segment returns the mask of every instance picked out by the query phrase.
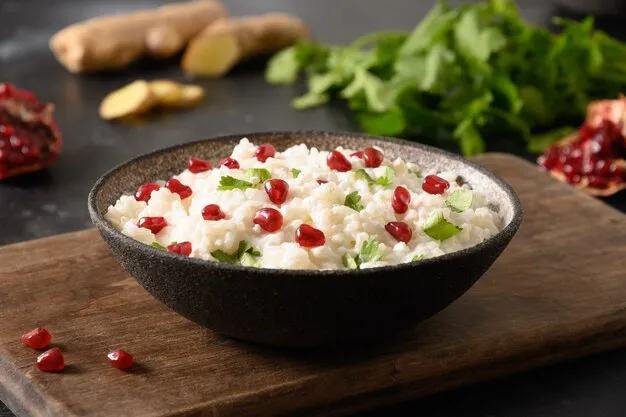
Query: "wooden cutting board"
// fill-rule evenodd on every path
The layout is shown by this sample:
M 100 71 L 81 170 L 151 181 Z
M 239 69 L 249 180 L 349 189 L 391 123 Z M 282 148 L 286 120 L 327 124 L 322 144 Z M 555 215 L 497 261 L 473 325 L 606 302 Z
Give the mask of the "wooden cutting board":
M 528 163 L 508 155 L 490 154 L 476 159 L 509 181 L 519 194 L 526 210 L 524 223 L 508 249 L 476 286 L 450 307 L 417 327 L 404 338 L 375 347 L 337 351 L 284 351 L 259 347 L 223 338 L 175 314 L 153 299 L 126 274 L 111 256 L 94 229 L 0 248 L 0 399 L 20 416 L 245 416 L 346 414 L 566 359 L 626 345 L 626 216 L 598 201 L 553 180 Z M 46 326 L 53 334 L 53 342 L 64 350 L 68 368 L 61 374 L 40 373 L 34 366 L 37 353 L 21 345 L 20 334 L 37 326 Z M 127 373 L 111 368 L 104 358 L 107 350 L 120 347 L 130 351 L 139 363 Z

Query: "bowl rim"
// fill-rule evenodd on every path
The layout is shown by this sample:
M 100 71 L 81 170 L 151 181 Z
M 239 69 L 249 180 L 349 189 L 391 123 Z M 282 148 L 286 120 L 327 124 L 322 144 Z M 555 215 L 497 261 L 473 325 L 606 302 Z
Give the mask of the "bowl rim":
M 95 183 L 88 195 L 88 208 L 91 219 L 96 227 L 104 229 L 134 250 L 145 251 L 154 256 L 159 256 L 179 262 L 236 272 L 255 273 L 270 273 L 281 275 L 332 277 L 341 276 L 346 277 L 376 275 L 382 273 L 392 273 L 405 271 L 420 265 L 425 265 L 454 260 L 475 254 L 481 251 L 503 237 L 508 236 L 513 237 L 522 222 L 523 208 L 518 196 L 510 185 L 490 170 L 461 156 L 432 146 L 397 138 L 370 135 L 358 132 L 314 130 L 277 130 L 268 131 L 222 134 L 162 148 L 135 156 L 116 165 L 104 173 Z M 262 138 L 277 135 L 350 136 L 356 139 L 381 141 L 414 148 L 458 161 L 475 169 L 490 179 L 505 192 L 513 209 L 512 217 L 509 223 L 497 233 L 480 243 L 465 249 L 417 261 L 356 270 L 343 269 L 314 270 L 274 268 L 257 268 L 187 257 L 161 250 L 141 242 L 120 232 L 98 212 L 96 205 L 96 197 L 103 186 L 115 173 L 128 165 L 182 148 L 192 147 L 198 144 L 215 140 L 234 141 L 249 137 Z

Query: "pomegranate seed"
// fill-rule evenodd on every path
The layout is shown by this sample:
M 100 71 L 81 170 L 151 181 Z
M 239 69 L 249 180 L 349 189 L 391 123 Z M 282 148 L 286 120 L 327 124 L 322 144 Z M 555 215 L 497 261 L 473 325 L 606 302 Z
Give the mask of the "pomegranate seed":
M 170 252 L 180 254 L 186 256 L 190 256 L 192 251 L 192 246 L 190 242 L 186 241 L 182 242 L 173 244 L 167 246 L 167 251 Z
M 325 184 L 329 182 L 325 180 L 321 180 L 319 179 L 317 180 L 316 180 L 319 185 Z
M 295 239 L 298 244 L 303 247 L 316 247 L 321 246 L 325 244 L 325 236 L 323 232 L 311 226 L 306 224 L 302 224 L 297 228 L 295 235 Z
M 589 125 L 585 124 L 579 130 L 579 134 L 580 138 L 584 140 L 588 140 L 595 136 L 598 130 L 594 128 Z
M 191 187 L 183 184 L 178 180 L 173 178 L 173 179 L 168 180 L 165 186 L 168 189 L 173 193 L 175 193 L 179 195 L 181 199 L 186 199 L 192 195 L 192 191 Z
M 134 363 L 134 359 L 132 355 L 125 351 L 121 349 L 117 349 L 107 354 L 107 359 L 111 366 L 118 369 L 125 370 L 131 367 Z
M 346 172 L 352 170 L 352 165 L 342 153 L 338 151 L 334 150 L 335 151 L 330 152 L 327 158 L 327 164 L 330 169 L 335 170 L 341 172 Z
M 10 158 L 10 150 L 4 149 L 0 149 L 0 163 L 7 163 L 7 165 Z
M 274 146 L 270 144 L 266 143 L 259 146 L 257 148 L 255 152 L 255 157 L 256 155 L 257 160 L 264 163 L 268 158 L 273 157 L 275 156 L 276 150 Z
M 282 227 L 283 223 L 283 218 L 282 214 L 278 210 L 271 208 L 263 208 L 258 210 L 253 220 L 253 223 L 258 225 L 264 230 L 271 233 L 278 231 Z
M 363 158 L 364 153 L 362 152 L 364 151 L 357 151 L 353 153 L 349 156 L 354 157 L 356 157 L 360 159 Z
M 390 222 L 385 225 L 386 231 L 390 234 L 397 240 L 401 242 L 407 243 L 411 240 L 412 236 L 412 231 L 410 227 L 406 223 L 402 222 Z
M 566 176 L 566 181 L 571 184 L 573 185 L 577 185 L 578 184 L 582 181 L 582 177 L 579 175 L 574 173 Z
M 373 168 L 379 167 L 382 163 L 384 159 L 384 156 L 382 152 L 372 147 L 367 147 L 363 152 L 363 157 L 365 166 Z
M 1 125 L 0 128 L 0 135 L 5 136 L 3 137 L 9 138 L 12 136 L 15 131 L 15 130 L 13 127 L 5 125 Z
M 149 230 L 154 234 L 158 234 L 163 228 L 167 226 L 167 220 L 163 217 L 143 217 L 138 220 L 137 226 L 141 228 L 145 228 Z
M 287 198 L 288 193 L 289 189 L 289 185 L 284 180 L 280 179 L 271 179 L 266 181 L 264 185 L 264 189 L 268 196 L 271 202 L 275 204 L 280 204 L 284 203 Z
M 191 157 L 188 162 L 187 167 L 187 169 L 191 172 L 195 174 L 207 171 L 212 169 L 212 165 L 209 162 L 199 158 Z
M 10 141 L 11 148 L 18 149 L 22 148 L 25 144 L 24 140 L 20 138 L 15 136 L 11 136 Z
M 159 190 L 161 188 L 158 184 L 154 183 L 148 183 L 140 186 L 135 193 L 135 199 L 138 201 L 143 201 L 148 202 L 151 196 L 152 192 Z
M 607 188 L 608 184 L 608 180 L 605 178 L 598 176 L 590 176 L 589 179 L 589 187 L 594 188 L 601 189 L 603 189 Z
M 36 328 L 22 335 L 21 339 L 23 344 L 33 349 L 42 349 L 47 347 L 51 341 L 52 337 L 50 333 L 47 329 L 43 328 Z
M 36 160 L 40 157 L 40 152 L 38 148 L 29 146 L 23 146 L 20 151 L 27 159 L 32 160 Z
M 63 354 L 59 348 L 55 347 L 46 351 L 37 357 L 37 361 L 36 361 L 38 369 L 45 372 L 55 372 L 62 371 L 65 366 Z
M 582 170 L 580 165 L 569 164 L 565 164 L 562 169 L 564 174 L 580 174 Z
M 603 160 L 599 160 L 595 165 L 592 172 L 597 175 L 602 176 L 609 176 L 614 168 L 615 168 L 615 165 L 610 163 L 609 161 Z
M 230 169 L 239 169 L 240 167 L 238 161 L 232 158 L 228 157 L 226 157 L 219 161 L 218 166 L 218 167 L 225 166 Z
M 579 165 L 582 163 L 583 157 L 583 153 L 581 149 L 579 148 L 574 148 L 567 157 L 566 161 L 570 164 L 575 165 Z
M 202 209 L 201 213 L 204 220 L 211 221 L 216 221 L 224 219 L 226 217 L 224 212 L 221 209 L 219 205 L 215 204 L 209 204 Z
M 7 83 L 0 83 L 0 98 L 8 98 L 13 97 L 15 93 L 15 89 L 11 84 Z
M 394 192 L 392 199 L 392 206 L 395 213 L 399 214 L 403 214 L 408 210 L 408 206 L 411 200 L 410 192 L 405 188 L 401 186 L 397 186 Z
M 426 176 L 422 185 L 422 189 L 426 192 L 430 194 L 442 194 L 448 189 L 450 185 L 448 181 L 436 175 L 430 175 Z

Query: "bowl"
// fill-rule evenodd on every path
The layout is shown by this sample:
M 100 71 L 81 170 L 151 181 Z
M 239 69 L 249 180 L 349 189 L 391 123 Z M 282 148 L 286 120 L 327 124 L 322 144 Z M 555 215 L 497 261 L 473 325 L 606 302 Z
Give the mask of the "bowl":
M 309 131 L 236 134 L 178 145 L 139 156 L 112 169 L 98 180 L 89 194 L 88 205 L 91 218 L 116 259 L 152 296 L 186 318 L 227 336 L 263 344 L 287 347 L 315 347 L 364 344 L 395 336 L 443 309 L 463 294 L 487 271 L 516 233 L 522 218 L 522 207 L 513 189 L 490 171 L 459 156 L 427 146 L 401 140 L 353 133 Z M 160 250 L 125 236 L 103 218 L 107 210 L 123 193 L 132 194 L 140 184 L 166 178 L 183 171 L 189 156 L 195 156 L 214 161 L 229 154 L 243 136 L 255 143 L 272 143 L 279 150 L 302 143 L 322 149 L 332 149 L 340 145 L 355 149 L 378 145 L 389 158 L 401 157 L 425 168 L 445 167 L 458 173 L 474 188 L 488 195 L 489 203 L 503 218 L 503 230 L 482 243 L 461 251 L 411 263 L 360 270 L 330 270 L 318 271 L 251 268 L 184 257 Z

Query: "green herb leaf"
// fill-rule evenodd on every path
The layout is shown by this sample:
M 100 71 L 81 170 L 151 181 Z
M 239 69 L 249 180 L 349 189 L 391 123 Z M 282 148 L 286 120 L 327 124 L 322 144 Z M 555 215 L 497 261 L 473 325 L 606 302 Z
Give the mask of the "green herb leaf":
M 301 67 L 297 55 L 297 46 L 292 46 L 279 52 L 271 58 L 266 69 L 265 76 L 266 81 L 271 84 L 293 84 L 297 80 Z
M 352 270 L 356 270 L 360 268 L 356 261 L 350 254 L 346 252 L 342 257 L 342 262 L 344 266 L 348 269 Z
M 462 229 L 447 221 L 441 212 L 437 212 L 430 216 L 427 220 L 424 226 L 423 230 L 425 234 L 434 239 L 442 241 L 447 239 L 459 233 Z
M 420 254 L 421 255 L 416 255 L 412 258 L 411 262 L 414 262 L 419 261 L 424 259 L 424 255 Z
M 248 182 L 254 177 L 259 178 L 259 184 L 263 184 L 266 180 L 271 179 L 271 174 L 269 170 L 262 168 L 253 168 L 245 170 L 244 175 L 244 180 Z
M 450 195 L 445 201 L 446 206 L 452 210 L 456 212 L 462 212 L 471 208 L 473 199 L 473 191 L 466 189 L 458 189 L 451 193 Z
M 298 176 L 301 172 L 301 170 L 294 168 L 292 168 L 291 171 L 293 178 L 297 178 Z
M 261 265 L 258 259 L 253 255 L 249 253 L 245 253 L 241 256 L 240 260 L 240 264 L 243 266 L 254 267 L 260 267 Z
M 359 169 L 355 171 L 355 178 L 358 180 L 365 180 L 369 182 L 369 183 L 373 183 L 375 182 L 373 178 L 363 169 Z
M 167 248 L 157 242 L 152 242 L 151 245 L 152 246 L 158 249 L 163 250 L 167 250 Z
M 210 253 L 212 256 L 219 261 L 231 264 L 239 264 L 245 266 L 259 266 L 258 260 L 255 258 L 261 256 L 261 252 L 256 249 L 247 241 L 240 241 L 238 248 L 233 254 L 229 254 L 221 250 L 216 250 Z
M 375 185 L 387 186 L 392 184 L 395 178 L 395 171 L 391 167 L 385 166 L 385 174 L 375 179 L 374 179 L 363 169 L 359 169 L 355 171 L 355 176 L 357 180 L 366 180 L 372 185 L 377 184 Z
M 223 176 L 220 180 L 217 190 L 224 191 L 238 189 L 244 190 L 248 188 L 253 188 L 254 186 L 252 183 L 229 176 Z
M 365 208 L 366 207 L 359 202 L 362 198 L 358 193 L 357 191 L 354 191 L 350 193 L 345 197 L 344 205 L 358 212 L 359 212 Z
M 375 262 L 379 261 L 382 257 L 382 252 L 380 248 L 380 244 L 374 235 L 365 241 L 361 246 L 358 257 L 358 261 L 357 261 L 359 265 L 366 262 Z
M 219 261 L 231 264 L 238 264 L 239 262 L 239 258 L 240 257 L 236 256 L 236 253 L 231 255 L 225 252 L 220 249 L 219 249 L 210 253 L 212 257 L 213 257 Z

